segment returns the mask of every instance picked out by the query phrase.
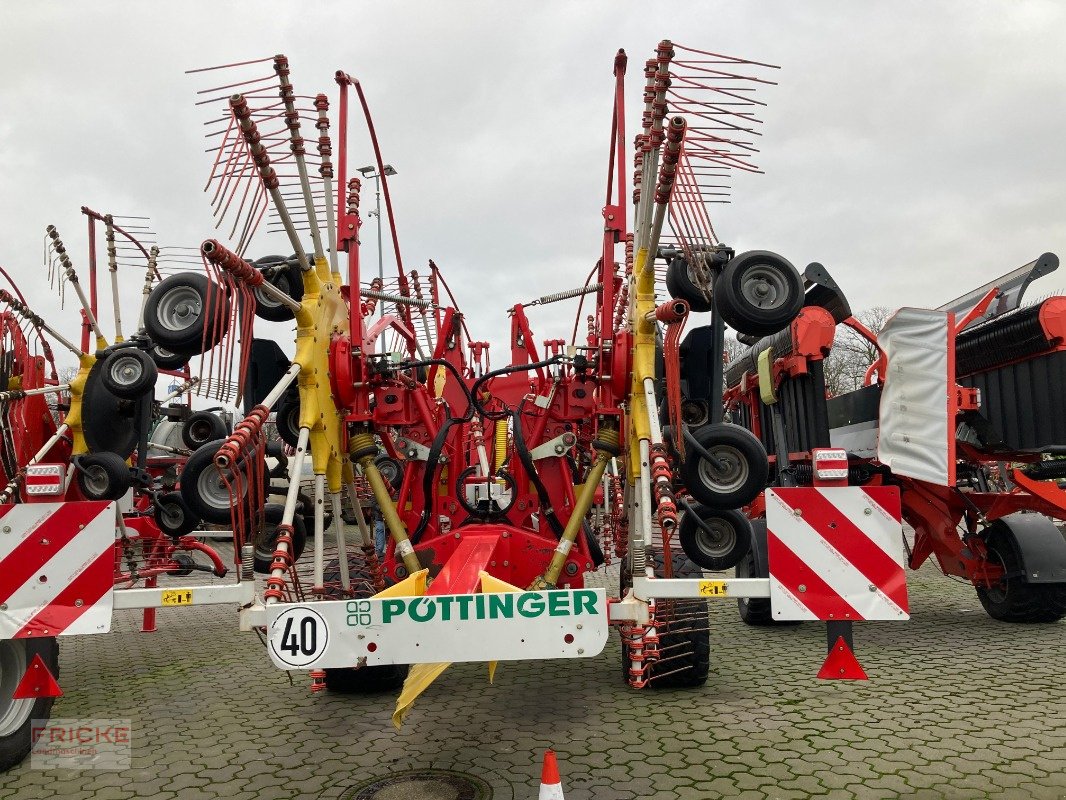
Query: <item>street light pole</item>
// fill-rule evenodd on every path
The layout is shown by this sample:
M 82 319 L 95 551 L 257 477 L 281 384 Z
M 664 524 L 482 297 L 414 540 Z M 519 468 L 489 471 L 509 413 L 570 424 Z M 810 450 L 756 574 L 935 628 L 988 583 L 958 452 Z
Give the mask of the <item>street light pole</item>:
M 376 206 L 374 214 L 377 218 L 378 276 L 382 291 L 384 291 L 383 276 L 382 225 L 381 212 L 381 181 L 382 173 L 379 173 L 374 165 L 357 169 L 366 178 L 375 178 L 376 190 Z M 385 164 L 382 171 L 384 175 L 389 176 L 397 174 L 396 169 L 389 164 Z M 379 317 L 384 315 L 384 302 L 378 301 Z
M 381 206 L 380 175 L 375 172 L 376 192 L 377 241 L 378 257 L 378 274 L 380 285 L 380 290 L 384 292 L 383 275 L 382 231 L 381 210 Z M 380 300 L 379 305 L 379 316 L 383 316 L 384 308 L 384 302 Z

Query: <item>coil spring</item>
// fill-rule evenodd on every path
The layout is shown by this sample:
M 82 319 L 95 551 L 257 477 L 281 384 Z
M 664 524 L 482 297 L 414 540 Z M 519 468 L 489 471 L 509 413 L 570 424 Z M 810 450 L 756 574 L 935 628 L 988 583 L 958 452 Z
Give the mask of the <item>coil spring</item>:
M 600 291 L 603 287 L 603 283 L 596 283 L 596 284 L 563 291 L 541 297 L 527 304 L 528 306 L 549 304 L 554 302 Z

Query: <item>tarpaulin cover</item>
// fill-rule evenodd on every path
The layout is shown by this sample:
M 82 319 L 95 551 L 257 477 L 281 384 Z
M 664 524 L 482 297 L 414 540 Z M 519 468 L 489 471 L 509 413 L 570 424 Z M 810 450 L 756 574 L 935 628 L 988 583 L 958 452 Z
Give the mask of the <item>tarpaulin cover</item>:
M 878 336 L 878 341 L 887 356 L 887 365 L 880 405 L 878 459 L 896 474 L 943 485 L 951 485 L 954 479 L 954 421 L 951 417 L 949 389 L 953 390 L 953 376 L 949 376 L 949 346 L 950 322 L 948 313 L 903 307 L 890 319 Z

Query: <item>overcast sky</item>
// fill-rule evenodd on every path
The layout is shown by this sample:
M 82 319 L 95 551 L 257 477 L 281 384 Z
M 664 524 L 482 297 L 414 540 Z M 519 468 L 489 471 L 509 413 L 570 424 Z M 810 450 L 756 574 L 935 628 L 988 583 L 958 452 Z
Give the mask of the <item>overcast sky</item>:
M 189 68 L 286 53 L 298 93 L 337 92 L 332 73 L 340 67 L 363 81 L 387 160 L 400 172 L 391 183 L 406 267 L 422 270 L 430 257 L 444 270 L 477 337 L 498 341 L 506 335 L 508 305 L 581 284 L 598 255 L 610 116 L 612 60 L 619 46 L 630 54 L 629 131 L 638 126 L 641 66 L 660 38 L 781 65 L 777 86 L 763 90 L 762 175 L 737 177 L 731 205 L 711 208 L 719 236 L 737 249 L 775 249 L 801 268 L 815 259 L 827 265 L 858 309 L 876 304 L 935 306 L 1049 250 L 1066 254 L 1066 157 L 1063 144 L 1066 119 L 1066 5 L 1057 2 L 415 3 L 390 2 L 122 3 L 4 2 L 0 12 L 0 258 L 40 313 L 74 338 L 78 322 L 72 310 L 62 314 L 44 279 L 41 247 L 46 224 L 57 225 L 78 267 L 85 267 L 86 241 L 82 204 L 104 212 L 150 215 L 163 244 L 195 245 L 214 233 L 203 186 L 210 165 L 194 91 L 210 83 L 182 73 Z M 531 311 L 537 339 L 569 335 L 562 308 Z M 132 317 L 142 276 L 125 275 Z M 250 255 L 290 250 L 263 237 Z M 364 228 L 365 258 L 375 261 L 372 228 Z M 1054 275 L 1037 286 L 1043 292 L 1066 285 Z M 352 154 L 353 167 L 373 161 L 366 149 Z

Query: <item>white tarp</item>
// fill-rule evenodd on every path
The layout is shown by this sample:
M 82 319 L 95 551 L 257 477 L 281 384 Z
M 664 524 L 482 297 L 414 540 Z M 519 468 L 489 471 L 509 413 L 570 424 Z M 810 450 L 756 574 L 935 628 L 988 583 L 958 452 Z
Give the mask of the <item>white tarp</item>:
M 953 478 L 954 420 L 949 419 L 950 390 L 954 389 L 954 376 L 949 376 L 949 316 L 943 312 L 903 307 L 890 319 L 878 336 L 878 341 L 887 356 L 887 365 L 880 405 L 878 459 L 898 475 L 911 477 L 940 485 L 950 485 Z

